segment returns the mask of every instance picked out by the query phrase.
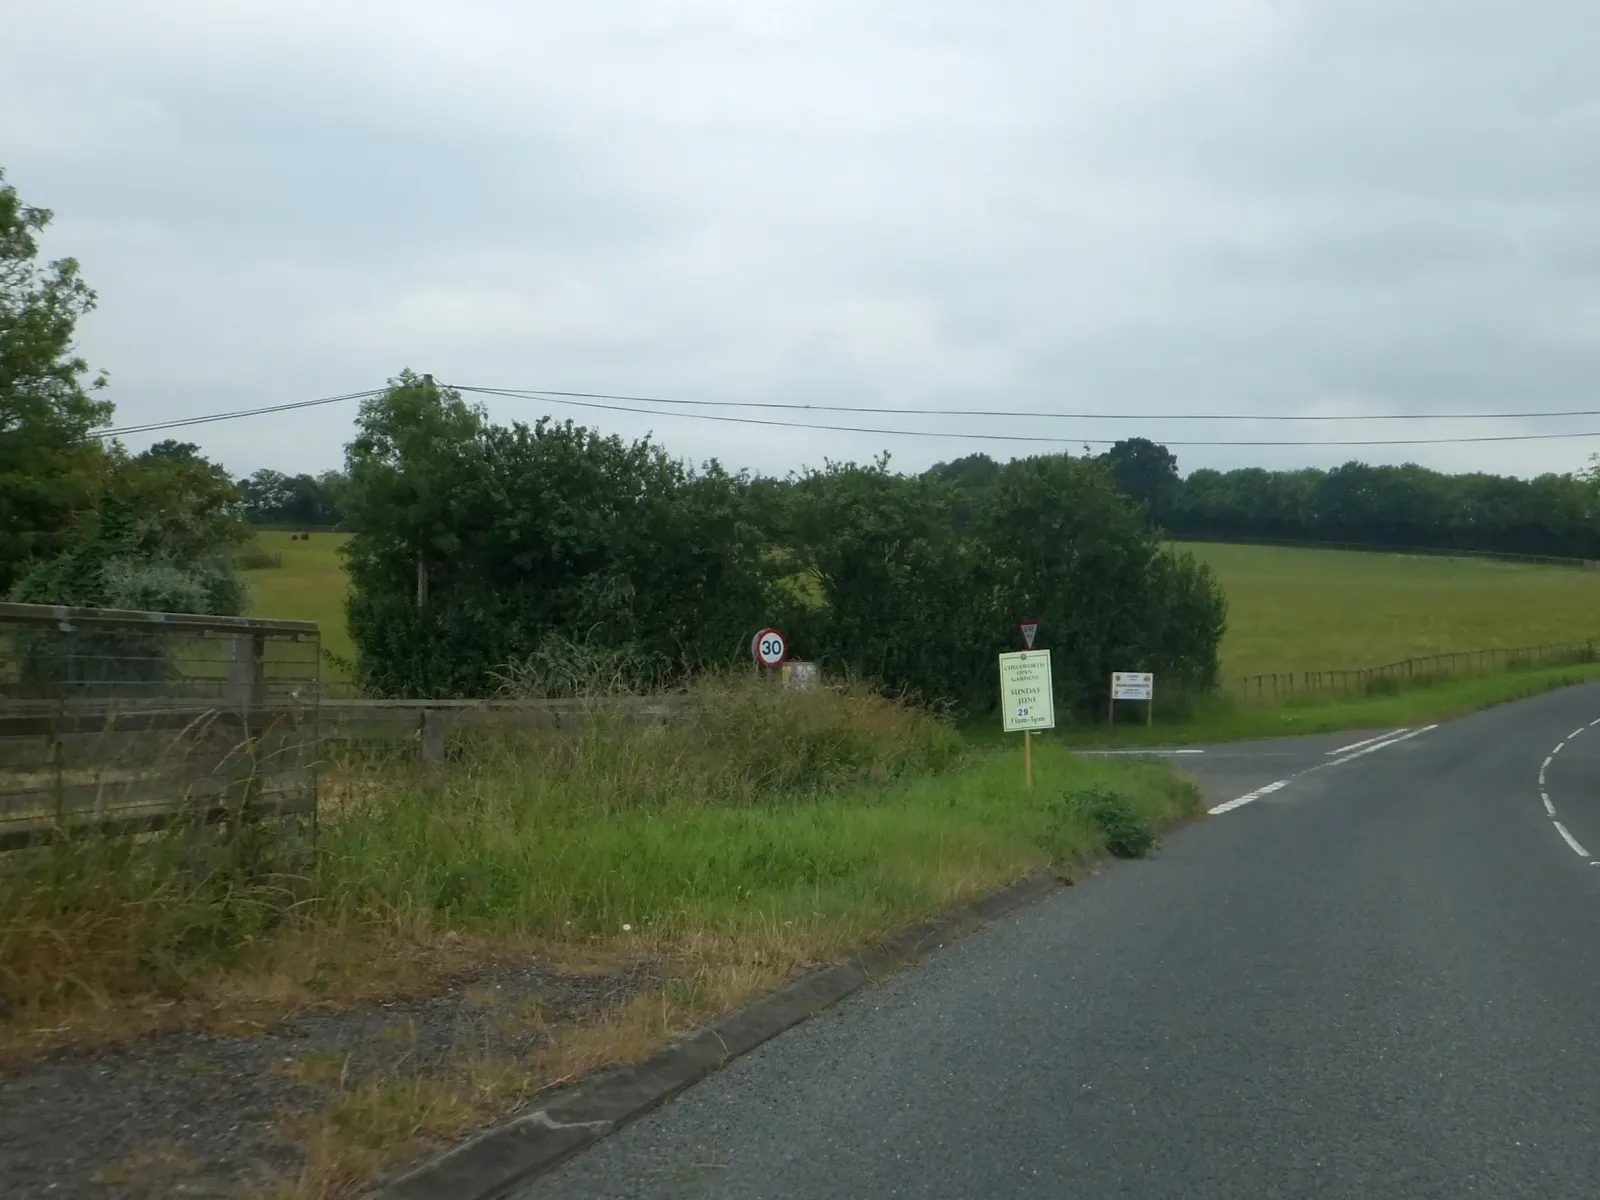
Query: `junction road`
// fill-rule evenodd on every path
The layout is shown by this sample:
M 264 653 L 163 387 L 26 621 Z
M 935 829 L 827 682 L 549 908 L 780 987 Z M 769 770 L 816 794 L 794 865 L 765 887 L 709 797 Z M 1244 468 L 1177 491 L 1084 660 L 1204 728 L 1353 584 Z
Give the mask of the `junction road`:
M 1600 709 L 1600 686 L 1560 692 L 1434 728 L 1256 744 L 1174 758 L 1200 781 L 1216 813 L 1172 835 L 1152 860 L 1116 865 L 1001 921 L 781 1036 L 522 1191 L 519 1197 L 770 1197 L 1594 1197 L 1600 1188 L 1600 865 Z

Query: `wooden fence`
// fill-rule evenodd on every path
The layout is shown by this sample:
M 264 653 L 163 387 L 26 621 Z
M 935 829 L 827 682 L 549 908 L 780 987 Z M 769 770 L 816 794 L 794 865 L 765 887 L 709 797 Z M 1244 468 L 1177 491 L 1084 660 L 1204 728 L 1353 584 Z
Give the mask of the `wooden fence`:
M 1255 674 L 1228 680 L 1225 689 L 1239 699 L 1266 704 L 1295 698 L 1334 695 L 1367 695 L 1387 687 L 1398 687 L 1401 682 L 1511 669 L 1596 661 L 1596 642 L 1587 641 L 1509 648 L 1491 648 L 1413 657 L 1375 667 Z

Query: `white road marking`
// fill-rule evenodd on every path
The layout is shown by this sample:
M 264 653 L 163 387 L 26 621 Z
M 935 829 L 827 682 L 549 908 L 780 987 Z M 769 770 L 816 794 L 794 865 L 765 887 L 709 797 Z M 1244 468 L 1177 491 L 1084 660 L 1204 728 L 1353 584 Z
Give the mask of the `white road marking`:
M 1293 780 L 1302 776 L 1346 763 L 1367 754 L 1400 743 L 1435 729 L 1438 725 L 1430 725 L 1423 728 L 1403 733 L 1399 736 L 1380 735 L 1388 740 L 1379 741 L 1328 762 L 1311 767 L 1285 778 L 1266 785 L 1246 794 L 1208 809 L 1209 815 L 1219 815 L 1241 807 L 1281 789 Z
M 1551 753 L 1552 758 L 1557 754 L 1559 754 L 1566 744 L 1566 741 L 1561 741 L 1555 746 Z
M 1541 787 L 1545 785 L 1546 781 L 1546 772 L 1552 761 L 1552 757 L 1547 757 L 1540 766 L 1538 778 Z
M 1397 734 L 1405 732 L 1407 727 L 1402 727 L 1339 748 L 1325 752 L 1327 756 L 1331 757 L 1366 746 L 1373 742 L 1379 741 Z
M 1580 727 L 1568 735 L 1568 741 L 1572 740 L 1579 736 L 1584 731 L 1584 727 Z
M 1074 751 L 1080 756 L 1108 756 L 1125 755 L 1129 756 L 1180 755 L 1202 755 L 1206 752 L 1201 749 L 1182 749 L 1137 748 L 1133 749 L 1086 749 Z
M 1556 811 L 1547 793 L 1541 791 L 1541 797 L 1548 814 L 1553 818 L 1557 817 Z
M 1323 766 L 1337 766 L 1362 756 L 1408 740 L 1437 728 L 1435 724 L 1378 742 L 1331 761 Z
M 1572 835 L 1560 821 L 1552 821 L 1556 829 L 1571 848 L 1580 856 L 1588 858 L 1588 852 Z
M 1264 786 L 1237 798 L 1214 807 L 1208 810 L 1210 815 L 1219 815 L 1233 810 L 1279 790 L 1289 783 L 1291 779 L 1283 779 Z

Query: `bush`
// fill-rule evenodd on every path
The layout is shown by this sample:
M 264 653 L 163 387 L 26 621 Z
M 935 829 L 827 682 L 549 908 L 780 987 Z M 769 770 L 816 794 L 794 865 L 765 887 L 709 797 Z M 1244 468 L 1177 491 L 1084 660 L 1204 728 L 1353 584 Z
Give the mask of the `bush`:
M 362 409 L 359 435 L 347 450 L 351 633 L 363 687 L 378 695 L 478 696 L 493 693 L 510 663 L 525 671 L 554 643 L 607 646 L 639 688 L 748 660 L 749 638 L 765 624 L 787 632 L 793 653 L 923 703 L 986 712 L 998 702 L 997 653 L 1016 648 L 1018 618 L 1040 619 L 1040 648 L 1052 649 L 1059 708 L 1102 711 L 1114 670 L 1150 670 L 1162 676 L 1163 688 L 1213 689 L 1227 609 L 1214 576 L 1187 554 L 1164 551 L 1139 508 L 1115 490 L 1108 466 L 1059 454 L 998 466 L 981 493 L 965 494 L 941 471 L 911 477 L 889 472 L 887 456 L 870 465 L 834 464 L 781 481 L 730 474 L 713 462 L 697 472 L 646 440 L 630 444 L 570 424 L 495 427 L 455 393 L 408 374 Z
M 1100 784 L 1065 793 L 1064 804 L 1067 810 L 1082 817 L 1103 835 L 1106 851 L 1120 858 L 1136 858 L 1145 856 L 1156 844 L 1156 834 L 1152 825 L 1126 794 Z

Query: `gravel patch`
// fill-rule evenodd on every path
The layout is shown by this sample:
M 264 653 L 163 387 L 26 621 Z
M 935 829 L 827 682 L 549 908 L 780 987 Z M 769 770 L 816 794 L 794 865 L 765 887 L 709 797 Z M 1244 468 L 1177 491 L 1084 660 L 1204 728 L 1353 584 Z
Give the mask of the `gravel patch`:
M 304 1155 L 279 1129 L 285 1115 L 313 1113 L 325 1103 L 341 1071 L 353 1078 L 379 1072 L 426 1073 L 465 1049 L 503 1058 L 527 1057 L 544 1045 L 553 1029 L 585 1022 L 661 982 L 659 966 L 642 961 L 615 975 L 569 975 L 543 969 L 536 963 L 492 968 L 436 997 L 296 1018 L 253 1038 L 193 1032 L 162 1034 L 92 1053 L 54 1057 L 0 1076 L 0 1196 L 62 1200 L 155 1200 L 159 1197 L 238 1196 L 252 1181 L 297 1174 Z M 317 1064 L 330 1083 L 291 1077 L 287 1067 Z

